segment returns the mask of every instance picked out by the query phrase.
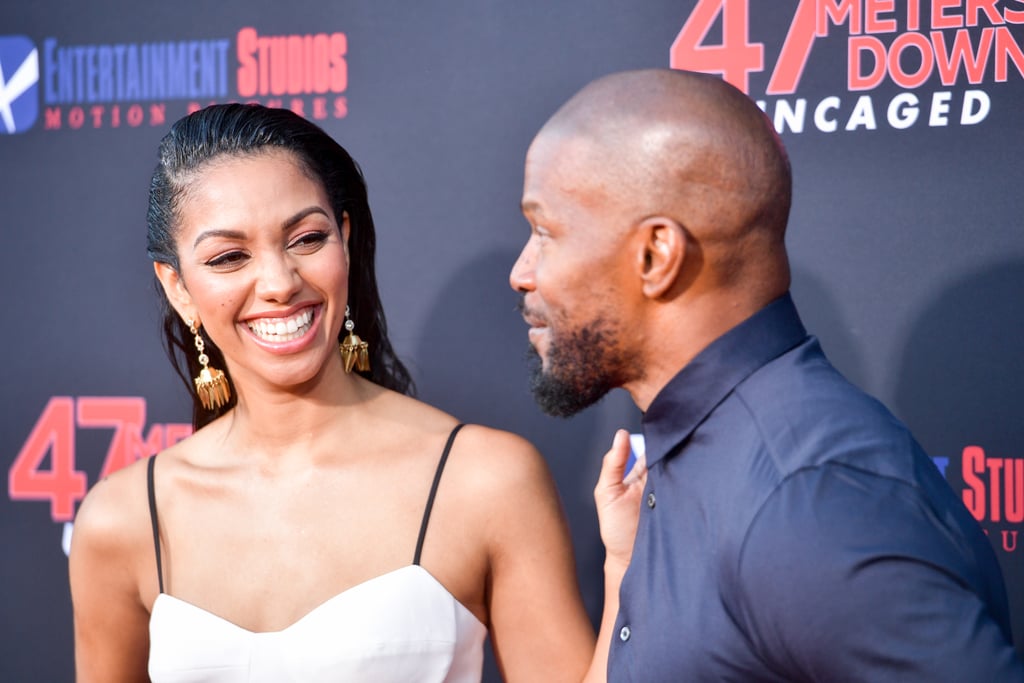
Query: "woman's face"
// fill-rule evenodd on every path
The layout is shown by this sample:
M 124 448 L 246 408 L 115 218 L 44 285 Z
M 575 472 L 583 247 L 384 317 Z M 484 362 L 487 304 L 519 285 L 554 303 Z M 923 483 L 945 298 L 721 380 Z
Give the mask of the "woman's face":
M 173 306 L 184 319 L 198 319 L 224 356 L 235 385 L 243 389 L 255 382 L 271 387 L 297 387 L 320 377 L 331 360 L 340 368 L 337 340 L 347 299 L 348 260 L 347 243 L 349 228 L 346 214 L 339 226 L 322 185 L 309 177 L 291 152 L 272 150 L 239 157 L 221 156 L 200 169 L 180 198 L 176 239 L 180 268 L 177 272 L 165 264 L 156 264 L 157 274 Z

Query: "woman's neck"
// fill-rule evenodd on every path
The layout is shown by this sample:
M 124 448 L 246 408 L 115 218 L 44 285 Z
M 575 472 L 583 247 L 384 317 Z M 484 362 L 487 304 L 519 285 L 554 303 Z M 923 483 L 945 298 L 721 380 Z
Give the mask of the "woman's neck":
M 317 446 L 332 434 L 343 433 L 358 424 L 366 403 L 381 389 L 357 375 L 344 374 L 339 364 L 337 368 L 330 367 L 305 385 L 284 389 L 256 381 L 236 383 L 238 399 L 234 409 L 226 417 L 224 439 L 231 444 L 231 450 L 246 453 L 247 457 L 276 462 L 294 459 L 307 460 L 321 450 Z

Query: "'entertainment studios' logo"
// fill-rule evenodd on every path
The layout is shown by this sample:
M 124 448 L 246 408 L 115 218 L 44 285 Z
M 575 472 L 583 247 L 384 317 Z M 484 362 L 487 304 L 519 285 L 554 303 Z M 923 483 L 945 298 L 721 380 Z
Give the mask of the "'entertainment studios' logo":
M 22 36 L 0 36 L 0 134 L 11 134 L 24 132 L 33 126 L 38 116 L 39 101 L 37 90 L 39 78 L 38 55 L 36 47 L 29 39 Z
M 264 35 L 248 25 L 231 37 L 112 43 L 69 44 L 49 36 L 38 45 L 24 35 L 0 35 L 0 134 L 24 133 L 33 128 L 44 131 L 157 126 L 213 103 L 237 101 L 288 109 L 311 120 L 344 119 L 348 113 L 348 38 L 341 31 L 300 34 Z

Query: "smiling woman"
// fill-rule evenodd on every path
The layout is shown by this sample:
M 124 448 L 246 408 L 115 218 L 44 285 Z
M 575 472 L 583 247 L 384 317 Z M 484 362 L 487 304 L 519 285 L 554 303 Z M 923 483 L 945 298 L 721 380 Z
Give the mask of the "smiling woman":
M 483 639 L 490 634 L 502 673 L 508 681 L 579 681 L 591 661 L 594 634 L 580 604 L 566 526 L 545 463 L 529 443 L 507 432 L 459 424 L 457 419 L 411 398 L 411 379 L 388 342 L 374 271 L 374 229 L 361 172 L 348 154 L 315 125 L 289 112 L 245 105 L 216 105 L 180 120 L 163 141 L 151 187 L 148 247 L 161 288 L 167 351 L 194 396 L 195 434 L 154 457 L 120 470 L 93 488 L 78 513 L 70 566 L 78 681 L 418 681 L 479 682 Z
M 236 105 L 216 105 L 178 121 L 161 145 L 160 162 L 152 178 L 148 216 L 148 250 L 159 275 L 162 266 L 181 274 L 181 258 L 208 256 L 207 270 L 229 271 L 238 269 L 247 257 L 244 249 L 232 249 L 230 239 L 245 239 L 249 216 L 266 218 L 281 213 L 280 223 L 273 230 L 281 240 L 294 232 L 299 243 L 291 251 L 318 250 L 316 240 L 331 238 L 329 232 L 310 230 L 307 226 L 316 220 L 338 232 L 336 216 L 341 216 L 346 240 L 335 234 L 332 245 L 353 253 L 354 261 L 334 256 L 333 265 L 348 270 L 348 295 L 355 327 L 369 344 L 371 370 L 365 376 L 380 385 L 407 394 L 413 386 L 408 372 L 394 354 L 388 338 L 375 276 L 375 230 L 362 175 L 351 155 L 315 125 L 286 110 Z M 200 370 L 187 322 L 166 304 L 164 310 L 164 336 L 176 367 L 187 385 Z M 295 176 L 309 205 L 296 206 L 294 214 L 278 201 L 277 175 Z M 202 426 L 221 411 L 205 411 L 197 401 L 194 414 L 195 426 Z M 192 226 L 181 220 L 181 211 L 198 201 Z M 185 241 L 187 254 L 180 254 L 177 245 L 188 227 L 194 232 L 192 241 Z M 216 347 L 209 354 L 215 365 L 224 361 Z M 230 182 L 238 168 L 244 169 L 238 183 Z M 262 213 L 269 205 L 271 213 Z M 272 168 L 270 175 L 261 171 Z
M 240 391 L 250 390 L 259 377 L 276 387 L 315 388 L 320 375 L 338 363 L 338 344 L 348 292 L 348 262 L 345 245 L 350 236 L 350 220 L 342 209 L 340 225 L 335 219 L 328 198 L 317 182 L 313 182 L 292 153 L 273 150 L 254 155 L 219 159 L 202 171 L 202 182 L 194 185 L 178 202 L 176 240 L 180 246 L 177 266 L 157 261 L 154 268 L 174 312 L 167 312 L 173 331 L 180 331 L 182 319 L 189 325 L 188 335 L 169 339 L 186 347 L 198 320 L 221 352 Z M 374 310 L 383 317 L 374 291 L 374 302 L 353 301 L 352 308 Z

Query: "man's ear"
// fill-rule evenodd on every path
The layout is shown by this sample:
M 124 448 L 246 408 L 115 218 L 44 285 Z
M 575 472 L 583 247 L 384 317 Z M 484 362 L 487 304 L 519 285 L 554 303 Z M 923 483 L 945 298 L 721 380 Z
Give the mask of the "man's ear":
M 665 295 L 677 281 L 680 275 L 686 254 L 687 236 L 685 228 L 675 220 L 664 216 L 655 216 L 644 219 L 637 228 L 641 242 L 641 267 L 642 289 L 644 296 L 653 299 Z
M 154 269 L 156 276 L 159 281 L 168 300 L 179 316 L 186 320 L 194 319 L 193 304 L 191 297 L 184 284 L 178 272 L 168 264 L 160 262 L 154 262 Z

